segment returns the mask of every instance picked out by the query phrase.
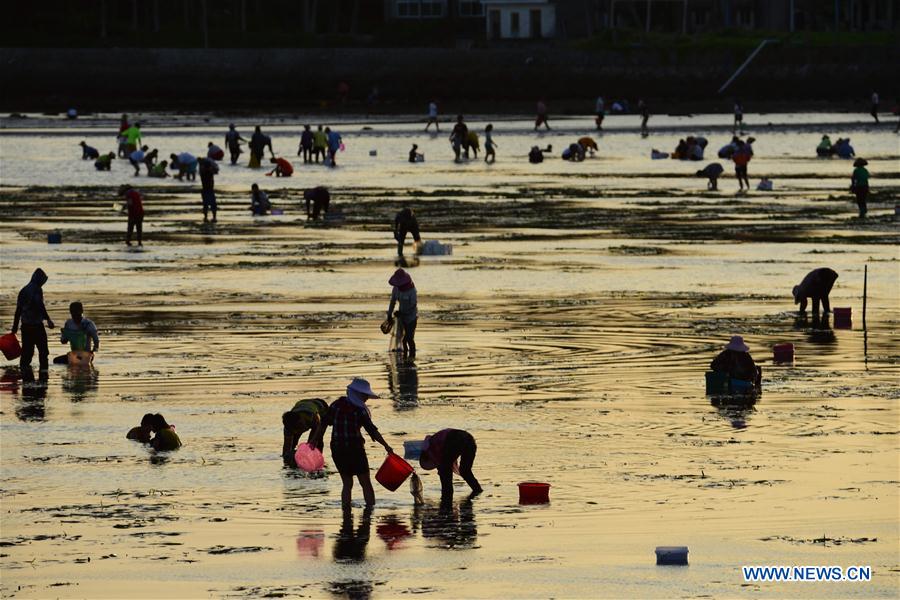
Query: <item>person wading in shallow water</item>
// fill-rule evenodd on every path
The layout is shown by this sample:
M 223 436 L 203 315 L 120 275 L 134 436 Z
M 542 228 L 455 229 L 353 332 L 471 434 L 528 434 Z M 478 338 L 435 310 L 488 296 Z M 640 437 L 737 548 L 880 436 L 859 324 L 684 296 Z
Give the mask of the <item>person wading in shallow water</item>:
M 792 292 L 794 303 L 800 305 L 799 310 L 801 314 L 805 313 L 807 306 L 807 298 L 811 298 L 813 315 L 818 315 L 820 301 L 825 314 L 830 312 L 829 294 L 838 276 L 836 272 L 830 268 L 822 267 L 810 271 L 799 284 L 793 287 Z
M 417 322 L 417 292 L 413 281 L 408 273 L 402 269 L 397 269 L 388 282 L 392 287 L 392 292 L 387 314 L 388 320 L 392 319 L 395 304 L 399 304 L 398 317 L 403 327 L 404 334 L 403 339 L 403 345 L 404 355 L 413 360 L 416 356 L 415 333 Z
M 282 457 L 286 465 L 296 466 L 294 455 L 300 439 L 304 432 L 309 431 L 308 443 L 312 443 L 315 434 L 328 409 L 328 405 L 323 399 L 316 398 L 297 401 L 291 410 L 282 414 L 283 429 L 283 444 Z M 322 449 L 321 439 L 317 448 Z
M 21 321 L 22 329 L 22 352 L 20 358 L 20 367 L 23 371 L 29 369 L 36 347 L 38 351 L 40 370 L 47 370 L 49 366 L 49 352 L 47 334 L 43 322 L 46 321 L 48 326 L 53 329 L 55 325 L 45 309 L 42 286 L 48 281 L 47 274 L 39 268 L 34 271 L 30 283 L 23 287 L 18 294 L 12 329 L 13 334 L 17 333 Z
M 407 233 L 411 233 L 415 242 L 420 242 L 421 240 L 418 221 L 413 211 L 408 207 L 404 207 L 395 215 L 394 228 L 394 237 L 397 242 L 397 250 L 398 256 L 402 256 L 404 243 Z
M 742 336 L 733 336 L 730 341 L 711 363 L 710 368 L 714 371 L 727 374 L 730 378 L 753 382 L 758 386 L 759 384 L 760 373 L 749 352 L 749 348 L 744 342 Z
M 472 468 L 477 450 L 477 446 L 474 438 L 469 432 L 456 429 L 444 429 L 432 435 L 425 437 L 422 452 L 420 456 L 420 464 L 425 471 L 437 468 L 441 480 L 442 502 L 452 500 L 453 494 L 452 475 L 455 461 L 459 459 L 458 473 L 470 487 L 473 495 L 480 494 L 483 490 L 473 473 Z
M 355 476 L 362 487 L 366 506 L 370 507 L 375 505 L 374 489 L 371 482 L 368 462 L 363 439 L 360 431 L 363 427 L 372 439 L 382 445 L 388 454 L 392 454 L 394 450 L 387 443 L 371 420 L 371 414 L 365 402 L 370 398 L 378 398 L 366 380 L 361 378 L 354 378 L 347 388 L 347 395 L 340 398 L 330 405 L 310 443 L 318 447 L 322 446 L 325 432 L 330 425 L 332 432 L 330 446 L 332 459 L 341 477 L 343 486 L 341 495 L 342 505 L 345 510 L 351 507 L 353 480 Z

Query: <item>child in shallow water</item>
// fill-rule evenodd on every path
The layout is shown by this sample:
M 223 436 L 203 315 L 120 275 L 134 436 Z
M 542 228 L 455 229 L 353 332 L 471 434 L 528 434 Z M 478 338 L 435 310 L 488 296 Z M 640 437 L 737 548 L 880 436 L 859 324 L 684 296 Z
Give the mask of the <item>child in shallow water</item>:
M 138 441 L 142 443 L 150 443 L 152 431 L 151 424 L 154 416 L 152 413 L 148 413 L 143 416 L 139 426 L 133 427 L 126 435 L 126 439 Z

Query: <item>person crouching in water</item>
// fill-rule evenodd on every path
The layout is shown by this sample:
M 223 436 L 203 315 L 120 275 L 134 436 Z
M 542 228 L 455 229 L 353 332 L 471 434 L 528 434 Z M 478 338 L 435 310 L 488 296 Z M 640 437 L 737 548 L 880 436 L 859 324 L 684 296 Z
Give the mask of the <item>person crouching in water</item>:
M 150 443 L 152 436 L 152 426 L 151 426 L 154 416 L 152 413 L 148 413 L 143 416 L 139 426 L 133 427 L 126 435 L 126 439 L 137 441 L 143 443 Z
M 270 211 L 271 205 L 266 193 L 259 188 L 258 184 L 254 183 L 251 187 L 251 202 L 250 209 L 253 216 L 264 216 Z
M 387 314 L 388 319 L 392 318 L 395 304 L 399 304 L 398 319 L 403 326 L 404 331 L 403 344 L 404 355 L 412 359 L 416 357 L 415 333 L 417 322 L 417 292 L 412 279 L 408 273 L 402 269 L 397 269 L 388 282 L 393 288 Z
M 182 445 L 179 437 L 172 426 L 168 424 L 162 415 L 158 413 L 153 415 L 150 424 L 151 429 L 155 435 L 149 442 L 152 447 L 158 451 L 167 451 L 179 449 Z
M 81 302 L 72 302 L 69 307 L 71 318 L 66 321 L 61 331 L 60 344 L 70 343 L 70 351 L 85 351 L 94 354 L 99 348 L 100 342 L 97 327 L 93 321 L 83 316 L 84 310 Z M 63 355 L 54 358 L 54 364 L 68 364 L 68 355 Z
M 760 385 L 761 373 L 750 355 L 749 348 L 744 342 L 742 336 L 733 336 L 730 341 L 711 363 L 710 368 L 714 371 L 727 374 L 729 378 L 752 382 L 758 389 Z
M 347 395 L 340 398 L 330 405 L 311 442 L 314 446 L 321 446 L 325 432 L 330 425 L 332 429 L 330 447 L 332 459 L 342 479 L 342 488 L 341 499 L 344 510 L 349 510 L 351 506 L 353 482 L 354 476 L 359 481 L 367 508 L 375 505 L 374 489 L 371 482 L 368 462 L 363 439 L 360 431 L 363 427 L 372 439 L 382 445 L 388 454 L 393 454 L 393 449 L 387 443 L 371 420 L 371 414 L 365 402 L 370 398 L 379 398 L 371 389 L 369 382 L 361 378 L 354 378 L 347 388 Z
M 432 470 L 437 468 L 441 483 L 441 501 L 446 502 L 452 500 L 453 494 L 453 485 L 452 478 L 455 460 L 459 459 L 458 473 L 470 487 L 473 495 L 481 494 L 483 490 L 473 473 L 472 468 L 477 451 L 477 447 L 474 437 L 466 431 L 455 429 L 445 429 L 426 437 L 420 457 L 420 464 L 424 470 Z
M 328 409 L 328 404 L 322 399 L 315 398 L 298 401 L 291 410 L 282 414 L 283 430 L 283 446 L 282 455 L 285 465 L 296 467 L 294 455 L 301 437 L 305 432 L 310 431 L 307 442 L 311 444 L 317 430 Z M 322 443 L 319 439 L 318 449 L 322 450 Z

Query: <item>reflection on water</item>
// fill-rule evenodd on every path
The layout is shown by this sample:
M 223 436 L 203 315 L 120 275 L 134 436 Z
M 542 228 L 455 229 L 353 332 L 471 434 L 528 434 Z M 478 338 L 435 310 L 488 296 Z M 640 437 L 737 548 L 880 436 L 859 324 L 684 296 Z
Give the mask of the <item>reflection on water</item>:
M 333 547 L 333 557 L 336 562 L 361 562 L 365 560 L 367 546 L 370 538 L 372 512 L 372 508 L 365 508 L 361 515 L 359 526 L 354 529 L 353 510 L 344 510 L 341 526 Z
M 22 386 L 21 400 L 16 409 L 16 413 L 19 419 L 23 421 L 44 421 L 45 417 L 45 400 L 47 395 L 48 385 L 48 372 L 45 370 L 40 371 L 37 380 L 34 376 L 34 371 L 30 368 L 26 368 L 21 370 Z
M 388 387 L 395 410 L 408 410 L 418 407 L 418 394 L 419 384 L 417 367 L 413 360 L 403 357 L 401 353 L 392 353 L 387 365 L 388 377 Z
M 71 401 L 76 402 L 82 401 L 97 392 L 99 381 L 99 372 L 90 365 L 82 366 L 70 365 L 61 377 L 63 391 L 70 395 Z
M 412 513 L 413 532 L 421 530 L 423 538 L 436 541 L 439 547 L 449 549 L 470 549 L 477 548 L 477 531 L 472 498 L 470 497 L 456 504 L 451 501 L 443 501 L 437 506 L 429 504 L 415 506 Z
M 329 591 L 333 594 L 346 597 L 351 600 L 364 600 L 370 598 L 373 590 L 373 585 L 370 581 L 360 580 L 349 580 L 345 581 L 339 581 L 331 582 L 329 586 Z
M 382 517 L 376 529 L 378 536 L 385 542 L 388 550 L 395 550 L 403 547 L 403 542 L 412 535 L 411 531 L 405 522 L 403 522 L 399 516 L 392 514 Z
M 303 557 L 308 557 L 317 558 L 319 557 L 325 542 L 325 534 L 323 530 L 319 529 L 314 529 L 310 530 L 301 530 L 298 534 L 296 541 L 296 545 L 298 556 Z
M 717 408 L 718 416 L 729 423 L 732 428 L 740 430 L 748 428 L 748 417 L 755 412 L 756 397 L 747 398 L 743 403 L 736 403 L 724 397 L 711 398 L 711 404 Z

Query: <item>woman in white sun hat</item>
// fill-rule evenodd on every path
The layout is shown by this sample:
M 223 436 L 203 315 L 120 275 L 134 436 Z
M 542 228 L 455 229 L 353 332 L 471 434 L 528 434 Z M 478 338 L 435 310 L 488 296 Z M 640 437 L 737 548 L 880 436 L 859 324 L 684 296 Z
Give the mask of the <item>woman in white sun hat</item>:
M 742 336 L 735 335 L 715 359 L 711 363 L 710 368 L 714 371 L 727 374 L 730 378 L 753 382 L 757 382 L 759 372 L 749 352 L 749 348 L 744 342 Z
M 374 489 L 371 482 L 368 462 L 364 446 L 364 440 L 360 431 L 363 427 L 371 438 L 382 445 L 388 454 L 394 453 L 371 420 L 371 414 L 365 402 L 370 398 L 379 398 L 372 390 L 368 381 L 361 378 L 354 378 L 347 388 L 347 395 L 340 398 L 330 405 L 310 444 L 321 445 L 326 429 L 331 425 L 332 431 L 330 446 L 332 459 L 341 477 L 343 485 L 341 497 L 343 507 L 348 510 L 351 505 L 353 478 L 357 478 L 362 488 L 366 506 L 370 507 L 375 505 Z

